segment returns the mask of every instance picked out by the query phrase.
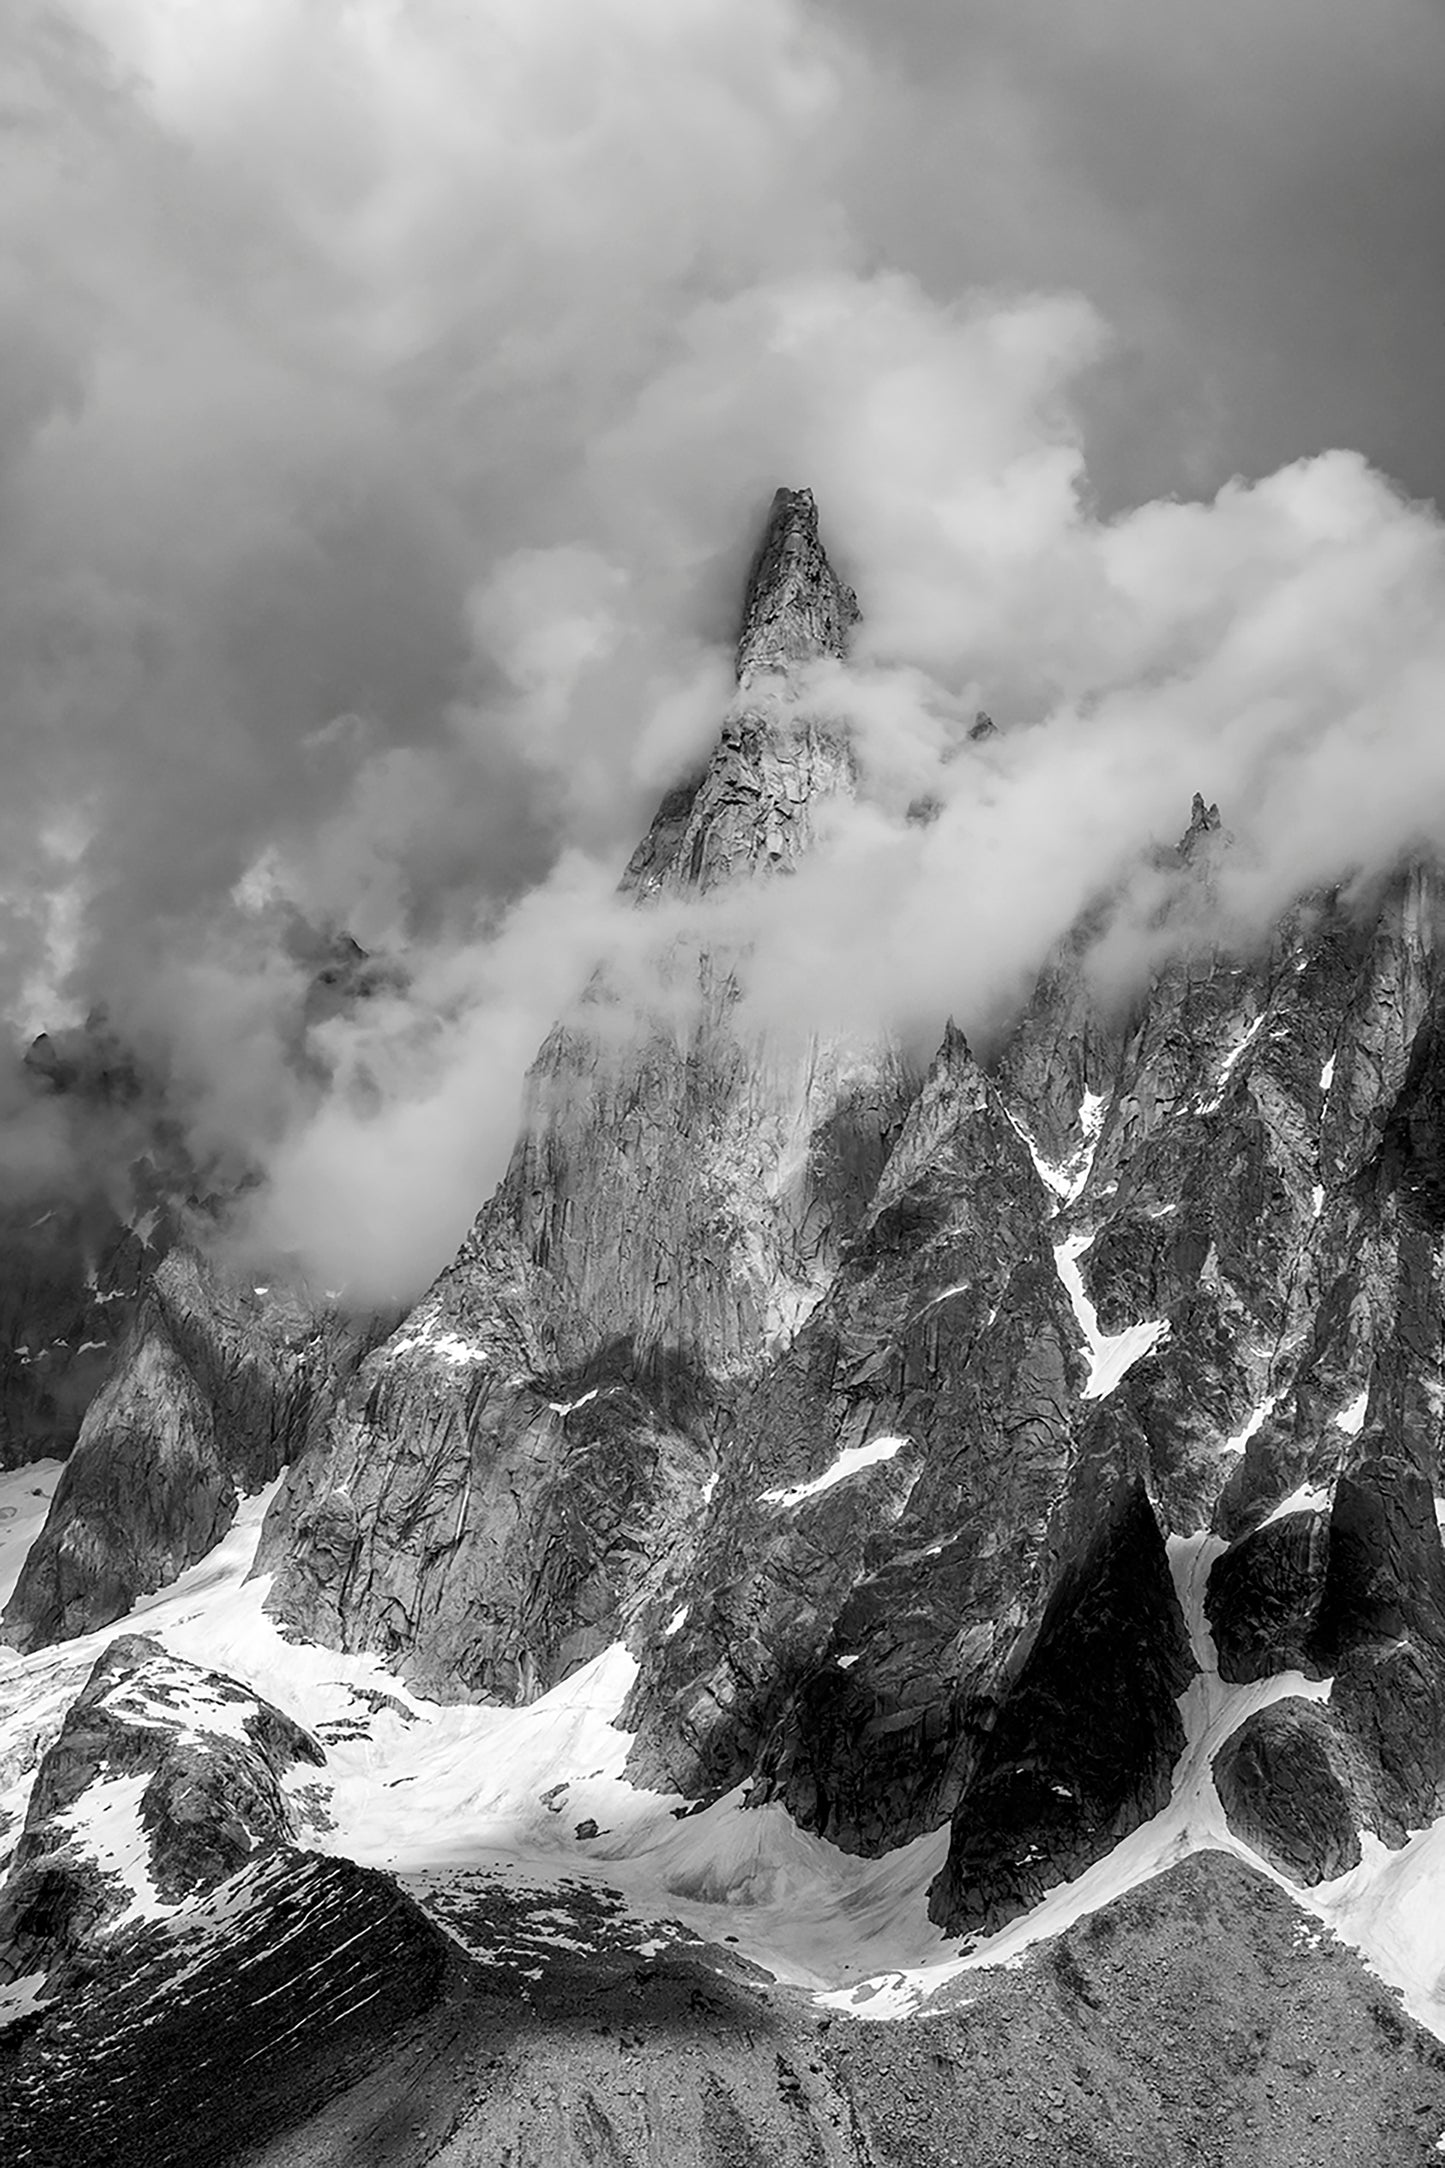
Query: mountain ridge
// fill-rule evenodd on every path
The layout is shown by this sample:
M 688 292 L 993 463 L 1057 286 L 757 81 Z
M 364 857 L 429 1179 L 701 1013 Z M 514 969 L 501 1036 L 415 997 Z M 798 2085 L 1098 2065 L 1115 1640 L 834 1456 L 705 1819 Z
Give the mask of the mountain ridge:
M 134 1331 L 137 1352 L 164 1334 L 171 1353 L 132 1422 L 91 1419 L 7 1610 L 19 1724 L 28 1679 L 54 1681 L 72 1635 L 157 1616 L 169 1651 L 225 1616 L 259 1694 L 314 1696 L 328 1764 L 303 1787 L 285 1841 L 402 1878 L 408 1902 L 463 1940 L 477 1875 L 538 1874 L 564 1912 L 603 1879 L 634 1927 L 671 1903 L 847 2015 L 932 2011 L 1032 1945 L 1091 2040 L 1090 1940 L 1158 1931 L 1180 1978 L 1180 1919 L 1228 1916 L 1219 1963 L 1276 1964 L 1285 1896 L 1356 1940 L 1444 2033 L 1445 1934 L 1404 1923 L 1445 1876 L 1445 1561 L 1440 1446 L 1445 1411 L 1444 876 L 1429 857 L 1294 903 L 1263 939 L 1229 942 L 1208 906 L 1232 844 L 1219 809 L 1196 794 L 1180 841 L 1147 864 L 1152 967 L 1120 994 L 1109 944 L 1136 924 L 1130 886 L 1098 898 L 1043 968 L 1031 998 L 982 1063 L 953 1023 L 921 1068 L 887 1032 L 848 1040 L 752 1019 L 746 938 L 697 902 L 788 877 L 867 778 L 810 665 L 845 658 L 859 604 L 830 566 L 809 493 L 776 492 L 739 617 L 735 697 L 702 775 L 666 796 L 622 878 L 655 951 L 648 999 L 600 968 L 539 1050 L 511 1163 L 449 1266 L 380 1345 L 291 1342 L 171 1252 Z M 924 2118 L 912 2152 L 797 2070 L 777 2099 L 740 2106 L 736 2158 L 936 2163 Z M 1141 2123 L 1115 2084 L 1097 2146 L 1209 2144 L 1207 2113 L 1154 2073 L 1165 2122 Z M 1361 2168 L 1408 2141 L 1394 2076 L 1359 2049 L 1381 2118 L 1349 2125 Z M 567 2112 L 577 2159 L 631 2160 L 594 2072 Z M 121 1485 L 137 1532 L 135 1570 L 117 1576 L 112 1541 L 60 1544 Z M 163 1584 L 204 1570 L 217 1542 L 257 1577 L 182 1613 Z M 1269 2114 L 1252 2093 L 1212 2155 L 1228 2168 L 1259 2160 Z M 1390 2001 L 1369 2019 L 1403 2069 L 1434 2066 Z M 1041 2133 L 1008 2124 L 989 2159 L 1012 2163 Z M 408 1911 L 400 1939 L 430 1981 L 427 1937 Z M 1113 2023 L 1141 2007 L 1130 1979 L 1111 1987 Z M 681 2157 L 719 2168 L 690 2126 Z M 997 2082 L 965 2055 L 980 2101 Z M 1286 2115 L 1270 2143 L 1305 2143 Z

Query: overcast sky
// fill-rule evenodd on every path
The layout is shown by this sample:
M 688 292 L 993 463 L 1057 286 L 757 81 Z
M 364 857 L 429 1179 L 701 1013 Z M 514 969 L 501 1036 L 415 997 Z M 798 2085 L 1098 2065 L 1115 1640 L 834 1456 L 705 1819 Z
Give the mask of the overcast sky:
M 851 893 L 903 897 L 890 937 L 920 957 L 907 997 L 923 1019 L 999 999 L 918 929 L 984 906 L 956 886 L 961 857 L 988 868 L 1018 974 L 1122 855 L 1177 824 L 1196 781 L 1299 831 L 1278 883 L 1393 849 L 1445 813 L 1434 735 L 1445 590 L 1439 523 L 1420 501 L 1444 494 L 1445 11 L 1438 0 L 1089 0 L 159 0 L 8 0 L 0 27 L 4 185 L 0 193 L 0 683 L 5 1007 L 21 1026 L 99 997 L 180 1076 L 199 1131 L 270 1159 L 289 1228 L 330 1216 L 343 1249 L 397 1223 L 396 1194 L 426 1194 L 400 1278 L 438 1264 L 506 1149 L 520 1068 L 597 941 L 612 880 L 658 792 L 707 748 L 723 709 L 740 576 L 773 485 L 810 484 L 868 621 L 849 704 L 880 779 L 867 830 L 845 840 Z M 320 1119 L 297 1101 L 285 1058 L 300 978 L 283 933 L 290 910 L 406 956 L 415 989 L 358 1048 L 337 1037 L 338 1091 Z M 887 825 L 980 700 L 1018 737 L 917 862 Z M 337 1200 L 367 1190 L 355 1227 Z

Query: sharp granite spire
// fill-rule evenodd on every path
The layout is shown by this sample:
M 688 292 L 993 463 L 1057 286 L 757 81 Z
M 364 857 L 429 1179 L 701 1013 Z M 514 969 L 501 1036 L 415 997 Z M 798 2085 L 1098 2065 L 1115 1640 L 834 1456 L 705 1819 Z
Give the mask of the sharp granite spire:
M 736 678 L 743 687 L 759 674 L 780 672 L 822 656 L 841 656 L 860 613 L 855 593 L 834 572 L 819 537 L 817 508 L 811 491 L 780 488 L 775 492 L 766 526 L 749 574 L 736 657 Z
M 611 1643 L 695 1541 L 716 1466 L 713 1441 L 725 1413 L 815 1308 L 852 1240 L 918 1087 L 912 1065 L 886 1034 L 858 1044 L 752 1021 L 741 998 L 747 921 L 719 915 L 661 925 L 648 994 L 618 991 L 604 966 L 546 1041 L 529 1076 L 522 1131 L 505 1178 L 458 1253 L 397 1335 L 374 1355 L 316 1451 L 297 1464 L 265 1537 L 274 1614 L 348 1648 L 386 1649 L 427 1692 L 529 1698 Z M 807 661 L 841 653 L 859 605 L 828 564 L 808 492 L 777 492 L 743 599 L 735 694 L 700 773 L 667 795 L 621 884 L 634 901 L 694 899 L 789 872 L 813 845 L 820 811 L 853 791 L 855 762 L 847 730 L 788 678 Z
M 861 614 L 855 594 L 834 572 L 819 537 L 817 506 L 809 490 L 777 489 L 746 585 L 736 657 L 739 693 L 704 771 L 667 796 L 628 865 L 622 887 L 641 899 L 661 892 L 702 891 L 756 872 L 790 868 L 813 841 L 815 812 L 820 805 L 855 786 L 854 762 L 846 732 L 826 716 L 767 695 L 797 667 L 825 656 L 841 657 Z

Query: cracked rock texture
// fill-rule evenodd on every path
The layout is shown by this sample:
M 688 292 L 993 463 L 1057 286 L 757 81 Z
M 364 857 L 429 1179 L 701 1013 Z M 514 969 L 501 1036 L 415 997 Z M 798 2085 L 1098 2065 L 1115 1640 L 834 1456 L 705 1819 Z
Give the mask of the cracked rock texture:
M 113 1374 L 90 1405 L 54 1496 L 44 1529 L 30 1551 L 2 1619 L 5 1638 L 24 1650 L 93 1630 L 125 1615 L 139 1596 L 157 1590 L 208 1553 L 230 1527 L 242 1495 L 262 1489 L 307 1442 L 360 1351 L 352 1328 L 306 1304 L 270 1300 L 244 1284 L 229 1284 L 188 1245 L 176 1245 L 156 1267 Z

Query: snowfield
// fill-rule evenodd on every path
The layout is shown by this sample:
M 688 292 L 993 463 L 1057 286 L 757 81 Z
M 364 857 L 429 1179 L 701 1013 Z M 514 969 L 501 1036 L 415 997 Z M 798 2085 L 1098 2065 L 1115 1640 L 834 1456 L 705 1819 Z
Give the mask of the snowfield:
M 1292 1673 L 1240 1687 L 1221 1682 L 1202 1607 L 1207 1571 L 1223 1545 L 1207 1535 L 1170 1540 L 1171 1563 L 1201 1672 L 1180 1702 L 1187 1738 L 1169 1806 L 1092 1867 L 995 1935 L 965 1951 L 927 1920 L 927 1891 L 947 1852 L 946 1827 L 873 1861 L 855 1857 L 799 1829 L 779 1804 L 749 1809 L 745 1785 L 703 1812 L 677 1817 L 681 1799 L 635 1788 L 622 1774 L 630 1740 L 615 1722 L 637 1669 L 624 1647 L 610 1648 L 536 1703 L 518 1709 L 434 1704 L 416 1697 L 375 1659 L 283 1639 L 261 1608 L 268 1582 L 247 1578 L 270 1491 L 246 1501 L 234 1527 L 212 1556 L 108 1630 L 26 1657 L 0 1651 L 0 1807 L 13 1845 L 38 1759 L 101 1649 L 119 1632 L 149 1633 L 176 1655 L 235 1676 L 323 1738 L 328 1767 L 296 1766 L 287 1781 L 302 1844 L 390 1872 L 426 1904 L 479 1872 L 534 1889 L 582 1882 L 621 1892 L 638 1923 L 672 1919 L 706 1940 L 730 1939 L 742 1955 L 860 2019 L 903 2017 L 964 1971 L 1005 1962 L 1202 1848 L 1225 1849 L 1266 1874 L 1402 1990 L 1411 2014 L 1445 2038 L 1445 1821 L 1418 1833 L 1397 1853 L 1367 1837 L 1362 1865 L 1336 1882 L 1304 1892 L 1277 1875 L 1227 1830 L 1209 1766 L 1225 1738 L 1253 1711 L 1290 1694 L 1325 1698 L 1329 1685 Z M 81 1841 L 120 1866 L 134 1892 L 133 1917 L 156 1916 L 125 1779 L 98 1784 L 75 1816 Z M 33 1467 L 0 1485 L 0 1506 L 37 1483 Z M 204 1695 L 187 1713 L 200 1728 L 227 1714 Z M 7 2016 L 26 2006 L 36 1983 L 17 1982 L 4 2001 Z

